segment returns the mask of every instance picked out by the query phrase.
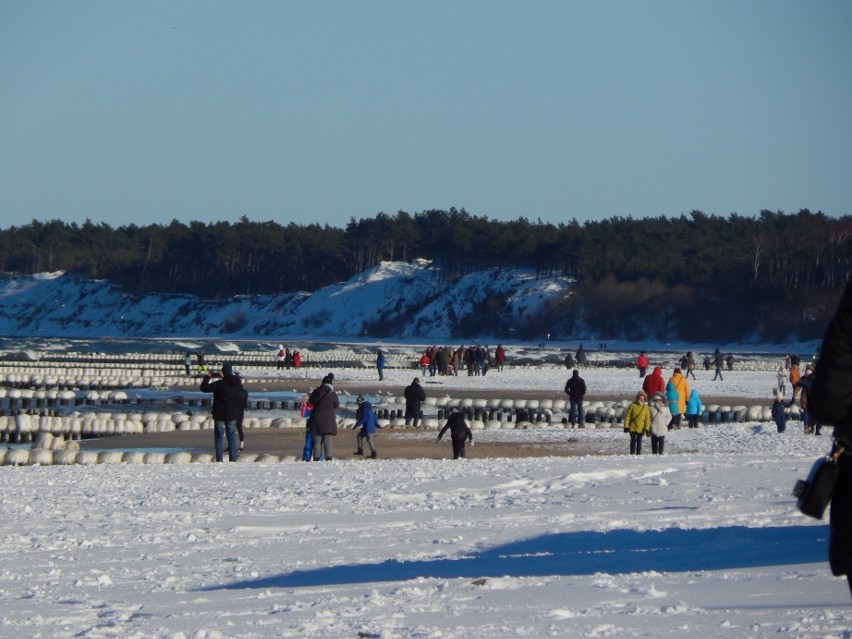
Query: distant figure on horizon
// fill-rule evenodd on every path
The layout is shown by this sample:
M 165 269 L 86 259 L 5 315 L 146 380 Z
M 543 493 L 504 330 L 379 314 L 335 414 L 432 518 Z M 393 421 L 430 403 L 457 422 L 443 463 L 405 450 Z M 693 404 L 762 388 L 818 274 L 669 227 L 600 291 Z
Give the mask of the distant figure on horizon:
M 583 404 L 583 399 L 587 391 L 587 387 L 585 382 L 579 375 L 579 371 L 575 369 L 566 383 L 564 391 L 569 397 L 570 406 L 569 417 L 572 427 L 578 424 L 580 428 L 585 428 L 585 414 Z
M 638 370 L 640 378 L 644 378 L 646 374 L 649 363 L 644 351 L 641 351 L 638 357 L 636 362 L 636 366 Z
M 379 381 L 383 381 L 384 377 L 385 356 L 383 351 L 380 348 L 377 352 L 376 362 L 376 366 L 379 378 Z
M 712 381 L 715 381 L 717 378 L 721 381 L 723 381 L 722 371 L 723 361 L 723 357 L 718 347 L 715 350 L 713 359 L 715 367 L 715 373 Z

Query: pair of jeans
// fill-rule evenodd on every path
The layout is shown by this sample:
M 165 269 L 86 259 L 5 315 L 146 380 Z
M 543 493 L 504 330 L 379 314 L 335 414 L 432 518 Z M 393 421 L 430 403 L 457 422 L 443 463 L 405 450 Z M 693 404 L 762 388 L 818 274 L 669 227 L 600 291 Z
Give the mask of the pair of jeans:
M 215 458 L 217 462 L 222 462 L 224 454 L 224 440 L 227 435 L 229 460 L 233 462 L 237 461 L 239 454 L 239 449 L 237 429 L 237 424 L 236 420 L 215 420 L 214 425 L 214 440 Z
M 368 446 L 371 452 L 376 452 L 376 449 L 373 443 L 371 433 L 359 433 L 357 436 L 357 446 L 358 450 L 363 450 L 363 441 L 366 440 Z
M 413 418 L 413 424 L 414 428 L 418 428 L 421 414 L 421 410 L 407 407 L 405 414 L 405 425 L 408 426 Z
M 570 399 L 569 421 L 573 425 L 575 424 L 584 425 L 585 421 L 585 414 L 583 406 L 583 399 L 578 400 Z

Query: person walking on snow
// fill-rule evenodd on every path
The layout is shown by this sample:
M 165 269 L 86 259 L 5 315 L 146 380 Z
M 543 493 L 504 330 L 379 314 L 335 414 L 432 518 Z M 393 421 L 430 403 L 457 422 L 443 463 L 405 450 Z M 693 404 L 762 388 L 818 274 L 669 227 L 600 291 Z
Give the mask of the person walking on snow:
M 437 442 L 440 442 L 443 436 L 448 429 L 450 430 L 453 452 L 453 459 L 466 458 L 465 445 L 468 440 L 473 447 L 473 439 L 472 432 L 464 419 L 463 415 L 458 408 L 453 408 L 452 412 L 445 425 L 437 436 Z
M 716 348 L 714 353 L 714 357 L 715 373 L 713 379 L 714 382 L 717 378 L 721 381 L 723 381 L 722 371 L 723 361 L 723 357 L 719 349 L 720 348 Z
M 776 372 L 777 384 L 777 391 L 783 396 L 785 394 L 787 378 L 787 372 L 784 368 L 783 365 L 779 365 L 778 371 Z
M 357 449 L 354 454 L 357 455 L 364 455 L 364 449 L 363 443 L 365 439 L 371 452 L 371 458 L 377 459 L 377 451 L 372 440 L 372 435 L 376 432 L 378 424 L 378 420 L 370 402 L 366 400 L 363 396 L 358 396 L 357 401 L 358 407 L 356 413 L 356 418 L 355 427 L 362 427 L 357 436 Z
M 696 365 L 695 359 L 691 351 L 686 352 L 686 377 L 688 380 L 690 373 L 695 381 L 696 378 L 694 372 Z
M 639 377 L 644 378 L 646 374 L 649 363 L 644 351 L 641 351 L 638 357 L 636 362 L 636 366 L 639 372 Z

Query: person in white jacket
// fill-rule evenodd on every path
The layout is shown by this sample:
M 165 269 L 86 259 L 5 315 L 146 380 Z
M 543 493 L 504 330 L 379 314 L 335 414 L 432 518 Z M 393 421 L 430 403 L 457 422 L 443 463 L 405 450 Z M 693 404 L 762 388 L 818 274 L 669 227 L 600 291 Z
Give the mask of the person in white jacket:
M 652 454 L 663 454 L 665 441 L 665 436 L 668 431 L 668 425 L 672 418 L 665 394 L 660 392 L 656 392 L 651 395 L 649 404 L 650 416 L 650 426 Z

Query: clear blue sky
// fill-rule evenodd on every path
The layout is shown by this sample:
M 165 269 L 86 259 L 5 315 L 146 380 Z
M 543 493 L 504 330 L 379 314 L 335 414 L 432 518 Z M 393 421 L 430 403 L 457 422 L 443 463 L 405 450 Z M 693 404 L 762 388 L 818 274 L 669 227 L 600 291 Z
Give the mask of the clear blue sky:
M 852 1 L 802 1 L 638 1 L 321 0 L 252 2 L 127 0 L 81 1 L 0 0 L 0 227 L 27 224 L 32 220 L 95 221 L 113 225 L 203 221 L 319 222 L 342 228 L 352 218 L 456 207 L 490 218 L 559 222 L 625 216 L 675 216 L 697 209 L 709 214 L 754 216 L 762 209 L 794 212 L 805 207 L 832 215 L 852 214 Z

